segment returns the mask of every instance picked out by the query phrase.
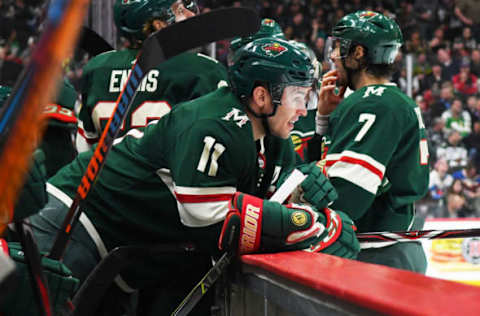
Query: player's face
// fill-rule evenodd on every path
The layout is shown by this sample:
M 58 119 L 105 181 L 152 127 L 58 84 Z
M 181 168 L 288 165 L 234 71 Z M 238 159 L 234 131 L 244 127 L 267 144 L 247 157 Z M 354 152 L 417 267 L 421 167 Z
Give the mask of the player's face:
M 199 13 L 198 12 L 198 8 L 196 5 L 195 1 L 189 0 L 185 1 L 179 0 L 172 4 L 171 8 L 175 15 L 175 22 L 179 22 L 194 16 Z M 189 5 L 189 8 L 185 7 Z
M 337 41 L 335 47 L 332 51 L 330 57 L 330 59 L 333 63 L 334 67 L 337 71 L 336 76 L 337 76 L 336 85 L 339 86 L 346 86 L 348 78 L 347 79 L 347 74 L 344 67 L 343 67 L 341 54 L 340 53 L 340 41 Z
M 293 128 L 295 123 L 299 118 L 301 116 L 306 116 L 307 112 L 306 105 L 308 101 L 308 94 L 312 87 L 287 86 L 284 90 L 282 95 L 281 102 L 274 116 L 268 118 L 268 121 L 271 133 L 276 136 L 283 138 L 288 138 Z

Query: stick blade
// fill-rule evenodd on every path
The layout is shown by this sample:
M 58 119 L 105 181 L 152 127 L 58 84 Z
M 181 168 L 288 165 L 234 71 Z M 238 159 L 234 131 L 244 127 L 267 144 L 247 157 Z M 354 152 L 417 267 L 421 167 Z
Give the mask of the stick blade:
M 251 35 L 257 32 L 260 27 L 260 18 L 254 10 L 247 8 L 226 8 L 211 11 L 207 13 L 198 15 L 178 23 L 173 24 L 168 27 L 157 32 L 148 38 L 144 43 L 142 49 L 143 53 L 137 62 L 145 72 L 155 66 L 159 63 L 159 53 L 163 53 L 163 59 L 165 60 L 193 48 L 205 45 L 212 42 L 239 36 L 241 37 Z

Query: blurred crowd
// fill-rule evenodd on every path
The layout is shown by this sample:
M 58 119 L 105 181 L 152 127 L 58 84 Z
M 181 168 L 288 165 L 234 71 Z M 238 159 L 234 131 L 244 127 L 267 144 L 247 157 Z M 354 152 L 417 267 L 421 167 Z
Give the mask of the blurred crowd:
M 240 1 L 218 0 L 198 0 L 199 6 L 203 12 L 223 6 L 246 6 L 254 8 L 262 18 L 273 18 L 280 24 L 287 38 L 303 42 L 313 49 L 319 61 L 324 60 L 324 46 L 330 30 L 341 16 L 359 10 L 374 10 L 395 18 L 402 29 L 404 36 L 404 44 L 397 60 L 397 69 L 392 79 L 402 90 L 410 93 L 420 107 L 429 136 L 429 147 L 431 167 L 430 191 L 417 206 L 418 213 L 424 217 L 480 217 L 480 3 L 476 0 L 277 0 L 246 0 Z M 19 72 L 28 59 L 32 48 L 40 32 L 47 1 L 37 0 L 0 0 L 0 84 L 12 85 Z M 74 55 L 65 69 L 66 76 L 75 85 L 89 56 L 81 52 Z M 229 45 L 229 40 L 216 43 L 215 58 L 226 64 Z M 413 68 L 411 79 L 407 78 L 407 56 L 411 57 Z M 119 38 L 117 45 L 120 49 L 129 45 L 127 40 Z M 328 69 L 328 63 L 323 62 L 324 71 Z

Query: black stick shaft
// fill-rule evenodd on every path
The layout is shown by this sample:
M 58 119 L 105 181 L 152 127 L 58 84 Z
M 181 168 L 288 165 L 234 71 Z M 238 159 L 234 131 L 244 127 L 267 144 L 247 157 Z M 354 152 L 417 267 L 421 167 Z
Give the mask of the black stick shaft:
M 425 230 L 413 231 L 391 232 L 379 232 L 357 233 L 357 238 L 361 243 L 382 242 L 408 242 L 420 240 L 455 238 L 480 237 L 480 228 L 473 228 L 471 229 L 443 230 Z

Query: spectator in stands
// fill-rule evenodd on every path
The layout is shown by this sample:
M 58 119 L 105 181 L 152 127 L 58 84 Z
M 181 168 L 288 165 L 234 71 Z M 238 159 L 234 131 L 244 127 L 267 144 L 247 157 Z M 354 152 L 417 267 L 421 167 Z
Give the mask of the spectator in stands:
M 444 25 L 439 25 L 435 30 L 432 38 L 428 43 L 428 45 L 430 49 L 430 51 L 435 52 L 437 49 L 442 48 L 450 48 L 449 45 L 450 44 L 445 38 Z
M 414 0 L 413 12 L 415 16 L 420 34 L 421 38 L 426 38 L 430 36 L 433 27 L 433 23 L 435 19 L 435 12 L 437 8 L 438 4 L 438 0 L 432 0 L 428 1 L 422 0 Z
M 402 68 L 400 73 L 400 77 L 398 79 L 398 85 L 401 90 L 405 93 L 407 93 L 407 80 L 406 69 Z M 417 76 L 413 76 L 411 84 L 412 84 L 412 95 L 415 96 L 419 91 L 420 86 L 419 79 Z
M 463 60 L 460 67 L 460 72 L 453 76 L 452 80 L 455 91 L 457 93 L 464 97 L 478 93 L 477 82 L 478 77 L 470 72 L 470 62 L 467 60 Z
M 402 28 L 402 31 L 404 31 L 404 34 L 408 34 L 412 32 L 416 27 L 417 23 L 414 12 L 413 3 L 410 1 L 401 1 L 400 4 L 400 9 L 398 13 L 398 20 L 399 24 Z
M 471 27 L 467 26 L 465 26 L 462 31 L 462 33 L 461 40 L 465 48 L 466 49 L 470 52 L 477 48 L 477 41 L 473 36 Z
M 445 81 L 442 72 L 442 68 L 440 64 L 438 63 L 434 63 L 431 68 L 431 73 L 425 75 L 423 80 L 421 81 L 420 86 L 421 91 L 431 90 L 432 95 L 438 97 L 440 93 L 442 83 Z
M 416 55 L 418 55 L 422 53 L 426 53 L 428 49 L 427 43 L 425 42 L 423 37 L 421 35 L 421 31 L 417 29 L 413 31 L 410 35 L 409 39 L 405 42 L 405 49 L 407 53 L 412 53 Z
M 474 28 L 474 32 L 477 37 L 478 35 L 478 27 L 480 23 L 480 6 L 478 5 L 478 1 L 474 0 L 455 0 L 455 6 L 454 11 L 455 15 L 464 25 L 469 26 Z
M 474 163 L 477 170 L 480 170 L 480 121 L 477 121 L 473 123 L 473 132 L 463 139 L 463 143 L 464 143 L 467 150 L 470 158 Z
M 446 208 L 440 210 L 436 217 L 443 218 L 456 218 L 467 217 L 467 213 L 468 214 L 472 213 L 471 209 L 468 208 L 467 204 L 466 199 L 463 195 L 456 193 L 448 193 L 446 200 Z
M 463 187 L 464 194 L 466 198 L 468 203 L 472 209 L 476 210 L 480 210 L 480 178 L 477 172 L 477 169 L 475 165 L 472 161 L 469 161 L 466 167 L 453 173 L 452 175 L 455 180 L 461 180 Z
M 318 17 L 318 16 L 313 19 L 312 18 L 311 29 L 312 29 L 311 33 L 310 40 L 312 43 L 316 43 L 318 39 L 322 39 L 324 40 L 327 36 L 327 29 L 324 18 L 322 17 Z
M 444 127 L 445 125 L 443 119 L 440 117 L 438 117 L 433 119 L 432 125 L 427 125 L 427 132 L 430 157 L 430 161 L 435 162 L 437 159 L 437 149 L 446 146 L 446 141 L 444 133 Z
M 437 52 L 437 58 L 442 67 L 442 72 L 444 75 L 446 80 L 451 80 L 451 79 L 454 75 L 458 73 L 459 69 L 459 67 L 458 62 L 452 59 L 451 54 L 450 56 L 450 51 L 445 48 L 439 48 Z
M 447 133 L 451 130 L 455 130 L 459 132 L 462 138 L 471 133 L 471 117 L 468 111 L 463 110 L 463 101 L 459 98 L 454 98 L 450 108 L 443 113 L 442 114 L 442 118 L 445 123 L 445 133 Z
M 430 172 L 429 191 L 430 197 L 434 200 L 439 202 L 439 206 L 443 204 L 443 199 L 445 196 L 449 187 L 453 184 L 454 179 L 452 175 L 447 172 L 449 168 L 446 159 L 440 159 L 434 164 L 434 169 Z
M 478 98 L 476 94 L 475 95 L 471 95 L 467 97 L 466 102 L 466 109 L 469 113 L 471 117 L 472 123 L 472 124 L 477 121 L 480 120 L 480 112 L 478 108 L 477 107 L 478 102 Z
M 445 147 L 438 147 L 436 153 L 437 155 L 437 159 L 445 159 L 449 166 L 449 172 L 454 172 L 462 168 L 466 167 L 468 160 L 468 152 L 463 143 L 462 142 L 462 138 L 459 132 L 455 130 L 450 130 L 447 135 L 447 143 Z
M 470 69 L 471 73 L 478 77 L 480 77 L 480 50 L 478 49 L 474 49 L 471 53 L 471 58 Z
M 310 32 L 309 27 L 305 20 L 303 12 L 299 12 L 295 13 L 292 19 L 291 24 L 293 31 L 293 39 L 297 41 L 304 42 L 307 40 L 307 36 Z
M 424 90 L 422 85 L 425 78 L 427 74 L 429 74 L 432 72 L 431 65 L 427 57 L 427 53 L 419 53 L 414 60 L 413 72 L 414 78 L 417 78 L 419 86 L 419 90 L 422 91 Z
M 440 91 L 440 95 L 436 98 L 434 100 L 431 106 L 431 113 L 433 117 L 439 117 L 447 110 L 451 107 L 451 104 L 453 100 L 454 95 L 453 94 L 453 87 L 450 82 L 446 81 L 442 83 L 442 86 Z

